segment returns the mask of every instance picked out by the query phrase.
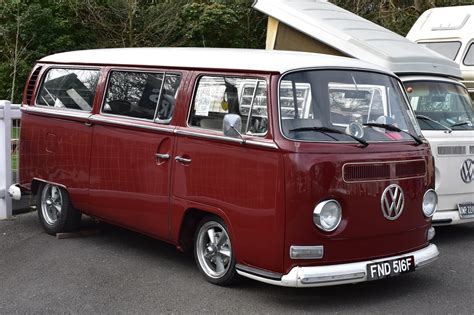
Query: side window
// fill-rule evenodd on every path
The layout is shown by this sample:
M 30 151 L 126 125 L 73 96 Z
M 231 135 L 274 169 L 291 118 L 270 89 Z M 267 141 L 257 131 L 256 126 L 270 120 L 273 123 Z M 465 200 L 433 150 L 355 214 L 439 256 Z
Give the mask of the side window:
M 170 123 L 174 111 L 176 96 L 180 82 L 180 75 L 174 74 L 121 71 L 112 71 L 109 78 L 105 99 L 102 110 L 103 113 L 151 120 L 155 120 L 160 123 Z
M 37 97 L 36 104 L 42 106 L 66 109 L 72 109 L 86 111 L 91 111 L 99 77 L 99 70 L 61 69 L 50 69 L 47 73 Z
M 474 66 L 474 43 L 471 43 L 471 44 L 464 59 L 464 64 L 468 66 Z
M 267 100 L 267 88 L 266 83 L 263 79 L 250 78 L 207 76 L 203 76 L 198 83 L 188 123 L 192 126 L 208 129 L 222 131 L 224 116 L 229 113 L 241 116 L 242 122 L 242 133 L 257 136 L 262 136 L 266 134 L 268 127 Z

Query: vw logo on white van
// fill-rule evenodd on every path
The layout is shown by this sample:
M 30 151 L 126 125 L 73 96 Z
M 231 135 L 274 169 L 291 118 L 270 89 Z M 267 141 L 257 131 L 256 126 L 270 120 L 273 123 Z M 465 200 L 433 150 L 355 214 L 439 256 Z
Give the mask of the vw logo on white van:
M 474 181 L 474 160 L 468 159 L 466 160 L 465 160 L 462 166 L 460 171 L 461 179 L 466 183 L 472 183 L 470 182 Z
M 382 195 L 381 202 L 381 206 L 382 212 L 385 218 L 392 221 L 397 219 L 401 214 L 403 210 L 404 206 L 404 195 L 401 187 L 395 184 L 392 184 L 385 189 Z

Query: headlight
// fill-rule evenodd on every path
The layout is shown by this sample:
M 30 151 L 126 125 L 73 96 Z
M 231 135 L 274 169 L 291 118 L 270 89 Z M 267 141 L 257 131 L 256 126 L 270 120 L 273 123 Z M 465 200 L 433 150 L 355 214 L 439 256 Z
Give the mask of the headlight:
M 432 217 L 436 210 L 438 202 L 438 197 L 435 191 L 431 189 L 424 194 L 422 208 L 423 212 L 426 217 Z
M 328 200 L 320 203 L 316 206 L 313 212 L 313 221 L 316 226 L 320 229 L 324 231 L 329 232 L 333 231 L 337 228 L 341 221 L 342 215 L 342 210 L 340 205 L 337 201 L 333 200 Z

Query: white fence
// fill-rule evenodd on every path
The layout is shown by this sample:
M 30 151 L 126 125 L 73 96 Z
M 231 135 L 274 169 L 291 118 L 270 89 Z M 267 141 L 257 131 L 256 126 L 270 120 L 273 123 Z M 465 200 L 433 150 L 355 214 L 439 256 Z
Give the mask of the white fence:
M 19 124 L 21 117 L 20 105 L 13 105 L 8 101 L 0 101 L 0 220 L 11 218 L 12 214 L 12 201 L 8 193 L 8 189 L 12 183 L 18 181 L 18 165 L 19 161 L 18 156 L 18 152 Z

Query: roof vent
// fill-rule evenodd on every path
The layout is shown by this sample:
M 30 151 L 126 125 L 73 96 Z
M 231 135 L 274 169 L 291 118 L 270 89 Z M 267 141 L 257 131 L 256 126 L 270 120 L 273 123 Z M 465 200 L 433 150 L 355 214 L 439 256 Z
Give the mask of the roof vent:
M 26 97 L 25 95 L 26 103 L 27 105 L 31 105 L 32 99 L 33 94 L 36 83 L 37 80 L 42 67 L 37 67 L 31 75 L 26 89 Z

